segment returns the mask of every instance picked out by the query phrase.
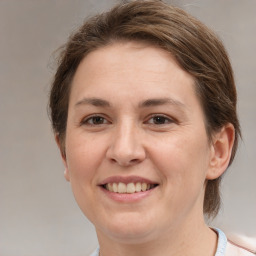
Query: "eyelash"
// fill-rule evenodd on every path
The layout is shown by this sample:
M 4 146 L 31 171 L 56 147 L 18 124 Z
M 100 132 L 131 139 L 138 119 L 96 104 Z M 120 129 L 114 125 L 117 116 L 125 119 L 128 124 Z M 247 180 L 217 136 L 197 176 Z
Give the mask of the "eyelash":
M 161 114 L 153 114 L 155 115 L 151 115 L 144 123 L 144 124 L 157 125 L 157 126 L 164 125 L 172 123 L 176 123 L 174 122 L 176 121 L 171 118 Z M 99 114 L 95 115 L 94 115 L 87 117 L 88 118 L 82 120 L 80 124 L 83 125 L 94 126 L 98 126 L 108 124 L 110 123 L 105 117 Z M 96 125 L 94 121 L 97 121 L 101 123 L 96 123 Z M 160 120 L 160 123 L 155 123 L 154 121 L 159 122 Z M 158 120 L 155 119 L 158 118 Z M 151 119 L 152 121 L 152 122 L 150 121 Z
M 162 120 L 160 121 L 163 121 L 165 122 L 163 123 L 157 123 L 159 124 L 154 123 L 150 123 L 151 125 L 164 125 L 168 124 L 173 123 L 176 121 L 171 118 L 161 114 L 153 114 L 155 115 L 151 115 L 150 118 L 149 117 L 145 123 L 149 123 L 149 121 L 152 119 L 157 118 L 161 118 Z M 158 120 L 159 122 L 160 120 Z
M 107 119 L 101 115 L 97 114 L 98 115 L 93 115 L 86 118 L 82 120 L 80 124 L 82 125 L 97 126 L 99 125 L 103 125 L 110 122 L 108 121 L 107 120 Z M 93 123 L 93 119 L 94 120 L 97 118 L 103 120 L 103 123 L 97 124 Z M 92 121 L 92 123 L 89 122 Z

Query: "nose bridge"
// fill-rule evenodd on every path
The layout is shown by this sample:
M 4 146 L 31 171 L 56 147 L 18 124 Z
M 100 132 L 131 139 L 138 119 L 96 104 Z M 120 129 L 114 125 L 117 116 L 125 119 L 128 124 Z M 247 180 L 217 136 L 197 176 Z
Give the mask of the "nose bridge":
M 126 118 L 118 123 L 115 128 L 115 129 L 107 155 L 111 160 L 121 165 L 126 166 L 136 163 L 141 162 L 145 157 L 145 151 L 143 146 L 142 139 L 140 132 L 140 128 L 136 124 L 131 118 Z

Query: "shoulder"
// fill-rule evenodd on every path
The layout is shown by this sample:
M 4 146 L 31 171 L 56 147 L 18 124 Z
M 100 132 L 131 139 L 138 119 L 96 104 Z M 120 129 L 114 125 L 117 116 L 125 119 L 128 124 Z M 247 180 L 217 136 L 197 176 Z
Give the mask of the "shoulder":
M 226 250 L 226 256 L 255 256 L 256 254 L 255 245 L 256 247 L 256 241 L 254 241 L 254 245 L 249 243 L 246 239 L 240 239 L 236 237 L 236 239 L 228 239 Z
M 227 237 L 223 231 L 217 228 L 212 228 L 218 235 L 218 243 L 217 250 L 215 256 L 256 256 L 256 238 L 249 238 L 244 236 L 240 236 L 232 234 L 233 235 L 229 234 Z

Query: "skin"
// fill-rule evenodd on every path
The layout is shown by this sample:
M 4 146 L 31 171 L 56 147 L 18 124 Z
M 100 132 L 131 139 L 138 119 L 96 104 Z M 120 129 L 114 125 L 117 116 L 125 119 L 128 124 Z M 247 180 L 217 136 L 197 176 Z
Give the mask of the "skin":
M 217 235 L 205 225 L 203 214 L 203 200 L 206 180 L 216 178 L 224 172 L 228 164 L 234 138 L 234 129 L 230 123 L 214 135 L 211 144 L 206 134 L 203 111 L 195 92 L 193 78 L 180 67 L 169 53 L 155 47 L 136 42 L 123 42 L 110 45 L 99 49 L 86 56 L 80 64 L 74 77 L 70 97 L 65 144 L 65 152 L 62 156 L 66 168 L 65 177 L 71 184 L 75 198 L 82 211 L 95 226 L 103 256 L 116 255 L 215 255 Z M 159 185 L 141 200 L 119 202 L 108 196 L 99 184 L 109 177 L 129 177 L 133 175 L 148 179 Z

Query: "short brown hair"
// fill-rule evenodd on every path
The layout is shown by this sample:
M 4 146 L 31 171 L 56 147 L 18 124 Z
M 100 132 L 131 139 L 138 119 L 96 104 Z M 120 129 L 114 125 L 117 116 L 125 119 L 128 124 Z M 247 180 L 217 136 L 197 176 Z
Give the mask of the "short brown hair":
M 62 147 L 63 152 L 65 152 L 65 137 L 70 89 L 73 77 L 82 59 L 90 52 L 102 47 L 118 41 L 140 41 L 148 43 L 161 48 L 171 53 L 176 59 L 178 63 L 183 69 L 194 77 L 195 83 L 195 88 L 203 109 L 205 117 L 205 124 L 207 133 L 210 140 L 213 134 L 228 123 L 234 124 L 235 132 L 235 140 L 229 165 L 231 164 L 235 155 L 240 134 L 240 127 L 236 112 L 237 97 L 232 68 L 224 46 L 218 38 L 212 31 L 199 21 L 179 8 L 168 5 L 161 1 L 148 1 L 138 0 L 136 1 L 126 1 L 117 5 L 109 11 L 93 17 L 88 20 L 69 38 L 60 55 L 58 68 L 53 81 L 51 91 L 49 104 L 53 129 L 59 137 Z M 219 189 L 221 177 L 216 179 L 207 181 L 204 202 L 204 213 L 210 217 L 214 217 L 218 212 L 220 205 L 220 193 Z

